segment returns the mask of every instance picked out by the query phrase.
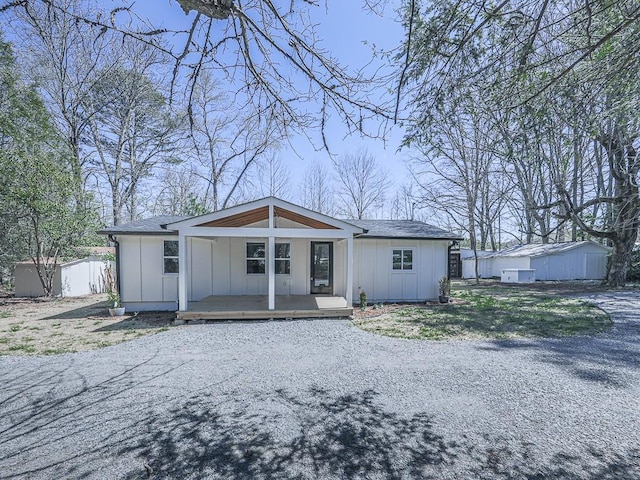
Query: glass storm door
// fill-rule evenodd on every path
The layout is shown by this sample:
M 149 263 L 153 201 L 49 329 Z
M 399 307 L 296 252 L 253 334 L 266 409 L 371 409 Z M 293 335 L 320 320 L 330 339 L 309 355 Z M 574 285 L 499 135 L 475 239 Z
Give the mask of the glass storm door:
M 332 266 L 333 260 L 333 242 L 311 242 L 311 281 L 310 294 L 333 294 L 333 270 Z

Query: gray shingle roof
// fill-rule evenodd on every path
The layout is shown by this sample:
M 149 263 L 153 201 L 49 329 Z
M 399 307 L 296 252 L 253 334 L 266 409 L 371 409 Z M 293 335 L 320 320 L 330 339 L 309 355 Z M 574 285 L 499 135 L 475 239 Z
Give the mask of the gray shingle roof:
M 393 238 L 416 239 L 446 239 L 455 240 L 461 237 L 452 233 L 422 222 L 405 220 L 350 220 L 343 221 L 369 231 L 359 236 L 361 238 Z M 100 230 L 98 234 L 129 235 L 165 235 L 174 233 L 173 231 L 162 228 L 161 226 L 190 218 L 186 216 L 158 216 Z
M 608 250 L 608 248 L 590 241 L 579 241 L 575 242 L 565 242 L 542 244 L 531 244 L 517 245 L 495 253 L 490 257 L 534 257 L 546 255 L 551 255 L 582 247 L 586 245 L 590 245 L 602 248 L 604 250 Z
M 170 234 L 174 233 L 161 227 L 164 225 L 183 220 L 190 217 L 186 216 L 165 215 L 163 216 L 158 216 L 122 225 L 109 227 L 103 229 L 97 232 L 100 234 L 129 235 L 148 235 Z
M 359 236 L 359 238 L 393 238 L 416 239 L 440 239 L 457 240 L 462 238 L 460 236 L 431 225 L 419 221 L 403 220 L 370 220 L 348 219 L 347 222 L 367 230 L 367 233 Z

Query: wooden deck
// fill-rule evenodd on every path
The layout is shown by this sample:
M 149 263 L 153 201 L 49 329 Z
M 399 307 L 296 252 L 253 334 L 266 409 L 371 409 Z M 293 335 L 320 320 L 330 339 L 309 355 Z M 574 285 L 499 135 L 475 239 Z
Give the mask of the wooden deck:
M 197 302 L 189 302 L 187 311 L 177 311 L 177 320 L 187 322 L 198 320 L 223 320 L 256 319 L 314 318 L 329 317 L 344 317 L 352 315 L 354 309 L 347 305 L 346 298 L 339 296 L 313 295 L 298 295 L 276 296 L 275 303 L 275 310 L 268 310 L 268 297 L 256 295 L 224 296 L 217 296 L 213 295 Z

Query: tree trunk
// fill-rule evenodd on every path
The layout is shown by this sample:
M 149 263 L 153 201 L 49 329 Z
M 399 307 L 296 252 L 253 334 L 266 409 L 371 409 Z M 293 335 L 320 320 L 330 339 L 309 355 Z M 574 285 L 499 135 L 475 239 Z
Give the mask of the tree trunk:
M 610 286 L 615 287 L 624 286 L 626 282 L 626 278 L 631 259 L 633 249 L 637 235 L 637 231 L 621 240 L 614 240 L 614 249 L 608 263 L 607 270 L 607 278 L 606 283 Z
M 637 239 L 640 222 L 640 199 L 637 178 L 640 167 L 632 140 L 614 132 L 610 137 L 604 137 L 603 147 L 607 150 L 614 186 L 616 200 L 611 210 L 614 220 L 611 225 L 614 235 L 610 237 L 613 244 L 614 250 L 608 265 L 606 283 L 610 286 L 616 287 L 625 285 L 626 279 L 626 274 L 629 267 L 633 248 Z

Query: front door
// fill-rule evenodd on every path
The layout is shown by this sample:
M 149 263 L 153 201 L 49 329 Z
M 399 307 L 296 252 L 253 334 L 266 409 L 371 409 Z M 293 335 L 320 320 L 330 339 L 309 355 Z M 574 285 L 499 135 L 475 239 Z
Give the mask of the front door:
M 310 294 L 333 294 L 333 242 L 311 242 L 311 279 Z

